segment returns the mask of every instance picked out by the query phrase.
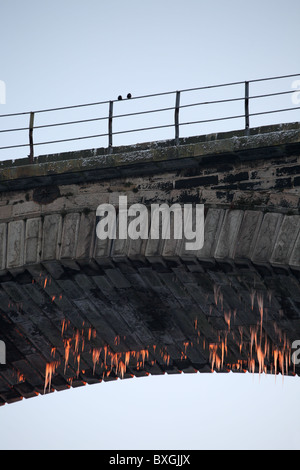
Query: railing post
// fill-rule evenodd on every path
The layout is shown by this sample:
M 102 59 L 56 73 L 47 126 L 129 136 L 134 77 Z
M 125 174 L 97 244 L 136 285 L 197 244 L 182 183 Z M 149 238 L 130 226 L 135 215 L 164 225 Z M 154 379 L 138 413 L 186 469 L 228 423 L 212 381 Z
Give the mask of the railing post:
M 108 131 L 109 143 L 108 141 L 109 146 L 108 149 L 109 153 L 112 153 L 113 138 L 112 137 L 112 130 L 113 112 L 113 101 L 110 101 L 109 104 L 109 116 L 108 127 Z
M 29 138 L 30 152 L 29 157 L 30 163 L 33 163 L 34 159 L 34 152 L 33 135 L 34 117 L 34 112 L 32 112 L 30 113 L 29 132 Z
M 245 135 L 249 135 L 250 128 L 249 117 L 249 83 L 247 80 L 245 83 Z
M 180 91 L 177 91 L 176 94 L 175 114 L 175 144 L 178 145 L 179 145 L 179 118 L 180 100 Z

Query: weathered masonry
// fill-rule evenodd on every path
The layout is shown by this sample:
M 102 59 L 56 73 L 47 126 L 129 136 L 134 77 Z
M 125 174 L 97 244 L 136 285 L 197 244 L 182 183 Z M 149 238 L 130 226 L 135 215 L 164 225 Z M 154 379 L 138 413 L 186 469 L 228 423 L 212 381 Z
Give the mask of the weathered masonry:
M 299 212 L 300 162 L 300 125 L 296 123 L 252 129 L 246 137 L 242 131 L 183 139 L 176 146 L 174 141 L 155 142 L 113 149 L 112 153 L 99 149 L 37 157 L 32 165 L 27 159 L 0 162 L 0 337 L 6 348 L 6 364 L 0 364 L 0 403 L 4 404 L 52 391 L 123 378 L 160 374 L 226 371 L 300 375 L 300 368 L 292 362 L 293 341 L 300 339 L 300 221 Z M 97 206 L 104 203 L 117 204 L 120 195 L 127 195 L 129 205 L 136 202 L 149 206 L 153 203 L 201 203 L 205 205 L 205 246 L 197 252 L 187 252 L 180 240 L 98 240 L 95 233 Z

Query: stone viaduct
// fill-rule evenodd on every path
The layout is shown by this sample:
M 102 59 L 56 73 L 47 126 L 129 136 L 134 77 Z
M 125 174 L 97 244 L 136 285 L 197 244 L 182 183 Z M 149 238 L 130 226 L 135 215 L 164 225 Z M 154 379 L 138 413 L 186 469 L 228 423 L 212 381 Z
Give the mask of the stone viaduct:
M 105 148 L 36 157 L 33 164 L 26 159 L 0 162 L 0 340 L 5 344 L 5 359 L 0 366 L 0 405 L 58 390 L 106 381 L 148 375 L 221 371 L 299 375 L 300 369 L 292 358 L 293 342 L 300 339 L 300 123 L 292 123 L 252 129 L 247 136 L 241 131 L 182 139 L 177 146 L 174 141 L 163 141 L 116 148 L 109 154 Z M 205 241 L 200 251 L 187 251 L 182 240 L 99 240 L 96 235 L 96 208 L 105 202 L 117 206 L 119 195 L 127 196 L 128 204 L 141 203 L 149 207 L 155 203 L 205 204 Z

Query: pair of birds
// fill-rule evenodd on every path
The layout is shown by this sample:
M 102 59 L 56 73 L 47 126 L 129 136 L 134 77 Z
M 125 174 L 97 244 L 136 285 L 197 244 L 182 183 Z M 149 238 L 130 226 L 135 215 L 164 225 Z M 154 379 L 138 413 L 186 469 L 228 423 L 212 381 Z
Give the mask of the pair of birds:
M 132 97 L 131 93 L 128 93 L 127 95 L 127 99 L 130 99 Z M 118 100 L 122 100 L 123 98 L 120 94 L 118 97 Z

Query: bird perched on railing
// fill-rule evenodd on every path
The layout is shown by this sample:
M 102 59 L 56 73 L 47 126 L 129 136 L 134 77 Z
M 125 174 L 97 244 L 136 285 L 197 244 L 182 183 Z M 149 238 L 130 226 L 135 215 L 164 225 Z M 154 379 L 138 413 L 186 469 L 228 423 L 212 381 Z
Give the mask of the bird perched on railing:
M 131 99 L 132 97 L 131 93 L 128 93 L 127 95 L 127 99 Z M 118 98 L 119 101 L 123 100 L 123 99 L 122 95 L 119 95 Z

